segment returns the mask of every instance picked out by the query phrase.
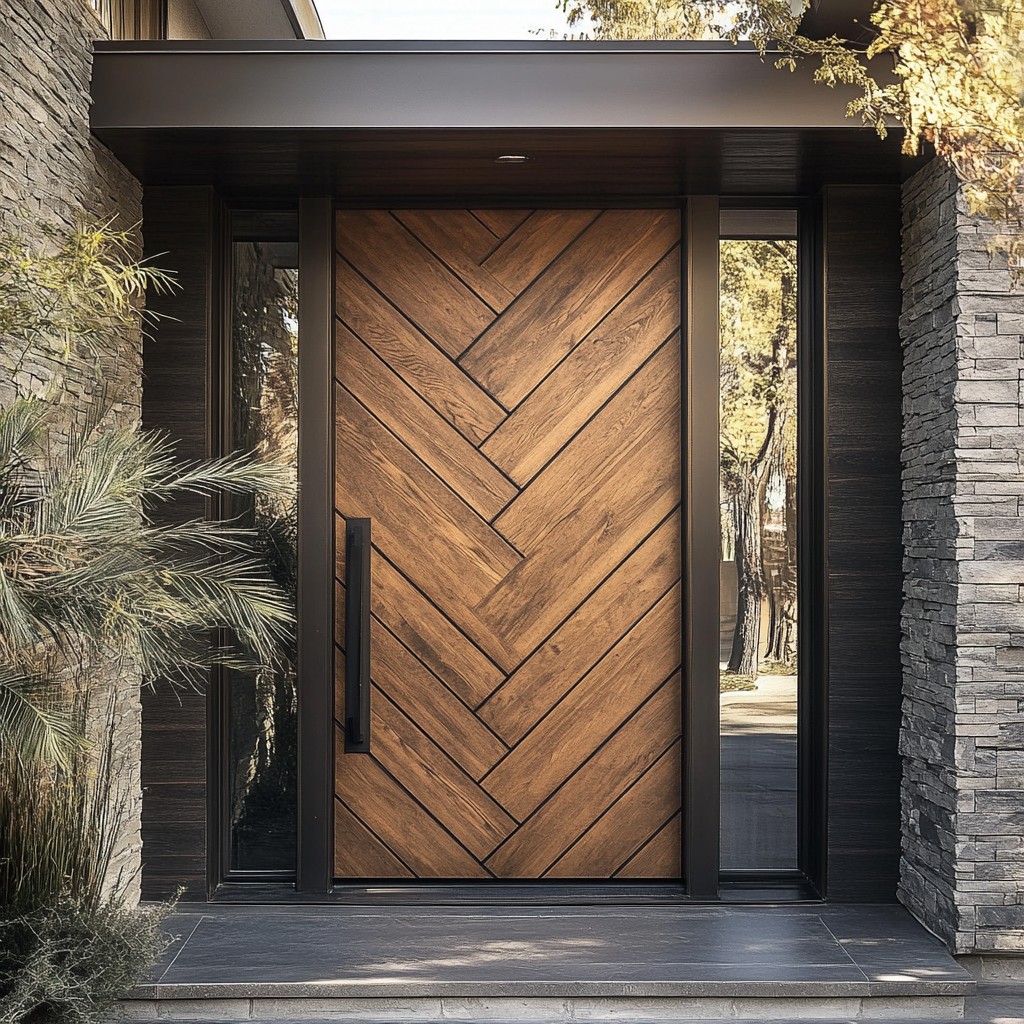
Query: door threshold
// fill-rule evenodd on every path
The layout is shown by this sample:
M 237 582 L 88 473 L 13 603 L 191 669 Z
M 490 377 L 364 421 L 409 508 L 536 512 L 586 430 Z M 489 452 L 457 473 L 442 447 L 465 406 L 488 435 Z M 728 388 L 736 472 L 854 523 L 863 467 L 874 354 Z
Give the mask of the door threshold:
M 721 902 L 758 904 L 785 903 L 820 903 L 820 899 L 808 889 L 792 885 L 743 888 L 723 886 L 721 901 L 691 899 L 679 883 L 502 883 L 350 884 L 337 884 L 329 894 L 298 893 L 290 883 L 231 882 L 218 885 L 209 902 L 229 904 L 272 904 L 423 907 L 431 906 L 629 906 L 717 905 Z
M 211 896 L 211 903 L 285 903 L 364 906 L 435 906 L 512 905 L 516 906 L 665 905 L 692 903 L 679 883 L 652 884 L 618 883 L 462 883 L 393 884 L 386 882 L 375 884 L 337 883 L 330 893 L 317 894 L 297 893 L 291 884 L 231 882 L 219 885 Z

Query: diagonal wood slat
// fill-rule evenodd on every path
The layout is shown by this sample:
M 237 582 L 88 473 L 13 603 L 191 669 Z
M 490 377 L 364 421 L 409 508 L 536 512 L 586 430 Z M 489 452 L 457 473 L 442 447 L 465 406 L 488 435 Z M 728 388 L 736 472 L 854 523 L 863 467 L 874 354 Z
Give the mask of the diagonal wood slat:
M 499 276 L 487 267 L 485 259 L 495 246 L 495 235 L 468 211 L 428 211 L 396 211 L 395 216 L 434 253 L 438 254 L 449 268 L 492 309 L 500 313 L 515 299 L 515 291 L 504 284 Z
M 345 387 L 371 414 L 400 439 L 442 480 L 485 519 L 491 520 L 518 494 L 517 489 L 495 466 L 396 375 L 371 349 L 349 333 L 344 326 L 338 325 L 339 354 L 337 372 Z
M 459 362 L 506 410 L 514 407 L 587 335 L 638 281 L 679 241 L 678 213 L 670 212 L 614 210 L 605 212 L 525 290 L 505 315 L 494 322 Z M 529 359 L 522 358 L 522 339 L 529 338 Z
M 337 516 L 337 679 L 344 678 L 344 519 L 372 518 L 372 754 L 346 754 L 340 730 L 336 750 L 336 871 L 339 878 L 671 878 L 680 875 L 681 620 L 679 214 L 670 210 L 400 210 L 340 212 L 337 220 L 335 501 Z M 336 720 L 344 722 L 343 687 L 336 686 Z
M 335 800 L 335 828 L 336 870 L 339 875 L 355 873 L 373 877 L 388 878 L 413 878 L 413 874 L 378 837 L 373 834 L 340 800 Z
M 679 254 L 676 248 L 655 269 L 495 430 L 482 447 L 483 453 L 522 487 L 596 414 L 603 404 L 619 390 L 640 362 L 653 353 L 678 325 L 678 302 L 673 293 L 679 278 Z
M 551 710 L 552 705 L 574 686 L 679 579 L 679 557 L 680 517 L 674 514 L 637 548 L 549 639 L 532 654 L 478 709 L 479 716 L 508 742 L 517 742 Z
M 484 440 L 504 419 L 505 411 L 448 357 L 436 347 L 389 303 L 382 301 L 380 296 L 350 265 L 339 259 L 336 266 L 336 304 L 341 318 L 339 322 L 360 338 L 431 406 L 475 445 Z M 345 355 L 341 345 L 335 348 L 338 356 Z
M 545 877 L 573 878 L 593 874 L 604 876 L 612 875 L 620 864 L 637 852 L 650 836 L 651 824 L 655 823 L 654 833 L 674 815 L 679 805 L 679 783 L 682 769 L 681 744 L 678 739 L 659 761 L 618 799 L 584 835 L 545 873 Z
M 671 820 L 664 825 L 654 837 L 614 873 L 613 877 L 625 879 L 663 878 L 667 867 L 670 873 L 677 876 L 681 874 L 681 848 L 679 840 L 682 828 L 681 815 L 677 813 Z
M 659 689 L 610 739 L 486 861 L 488 869 L 500 878 L 540 877 L 593 823 L 622 793 L 628 790 L 677 738 L 680 707 L 679 678 L 674 678 Z
M 482 264 L 490 274 L 515 294 L 522 292 L 542 271 L 596 219 L 600 211 L 560 211 L 540 210 L 533 213 L 511 234 L 507 236 L 487 257 Z
M 494 313 L 410 232 L 389 213 L 380 211 L 348 211 L 338 214 L 337 234 L 345 256 L 373 285 L 448 354 L 458 356 L 494 321 Z

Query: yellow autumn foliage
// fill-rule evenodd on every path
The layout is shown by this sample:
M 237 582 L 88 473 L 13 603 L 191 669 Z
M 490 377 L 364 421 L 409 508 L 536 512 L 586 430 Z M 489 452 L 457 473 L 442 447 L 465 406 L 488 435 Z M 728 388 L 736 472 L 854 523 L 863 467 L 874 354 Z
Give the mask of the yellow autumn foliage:
M 830 86 L 851 85 L 859 93 L 847 109 L 884 136 L 893 120 L 905 129 L 904 150 L 913 155 L 926 142 L 952 167 L 963 184 L 969 212 L 987 217 L 1004 227 L 994 246 L 1006 254 L 1016 280 L 1024 277 L 1024 0 L 875 0 L 868 21 L 855 27 L 871 42 L 866 45 L 836 36 L 818 40 L 801 35 L 798 27 L 809 0 L 796 9 L 785 0 L 559 0 L 572 25 L 590 17 L 598 38 L 705 38 L 711 36 L 752 42 L 764 56 L 774 51 L 778 67 L 794 69 L 799 61 L 812 63 L 816 81 Z

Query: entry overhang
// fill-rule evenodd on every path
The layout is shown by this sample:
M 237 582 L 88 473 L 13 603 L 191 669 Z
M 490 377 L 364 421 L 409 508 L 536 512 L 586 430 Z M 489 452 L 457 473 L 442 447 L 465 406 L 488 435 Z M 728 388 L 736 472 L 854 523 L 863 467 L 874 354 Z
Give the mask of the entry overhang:
M 771 53 L 764 61 L 748 46 L 700 42 L 347 43 L 306 41 L 268 42 L 97 43 L 93 78 L 92 131 L 147 183 L 209 183 L 240 192 L 325 189 L 370 196 L 388 189 L 395 195 L 462 193 L 598 193 L 614 187 L 641 194 L 669 194 L 692 190 L 785 193 L 834 180 L 871 183 L 898 181 L 904 172 L 895 136 L 886 142 L 844 115 L 852 91 L 816 86 L 806 68 L 789 73 L 775 69 Z M 496 182 L 493 161 L 500 153 L 520 150 L 535 158 L 518 173 Z

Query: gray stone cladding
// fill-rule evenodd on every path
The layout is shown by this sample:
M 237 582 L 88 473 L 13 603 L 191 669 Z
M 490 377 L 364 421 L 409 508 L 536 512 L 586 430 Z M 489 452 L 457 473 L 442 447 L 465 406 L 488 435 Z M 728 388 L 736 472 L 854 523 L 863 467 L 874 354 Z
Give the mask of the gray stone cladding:
M 141 186 L 112 155 L 89 135 L 89 91 L 93 41 L 105 33 L 83 0 L 0 0 L 0 228 L 31 237 L 40 234 L 40 224 L 71 227 L 80 219 L 115 219 L 115 226 L 132 229 L 141 219 Z M 121 793 L 129 808 L 128 823 L 120 841 L 112 870 L 134 880 L 129 891 L 137 899 L 141 851 L 139 759 L 141 744 L 141 708 L 137 680 L 113 678 L 97 669 L 99 693 L 94 703 L 105 710 L 104 691 L 115 689 Z M 117 361 L 119 400 L 111 414 L 126 423 L 138 422 L 141 384 L 141 336 L 125 337 L 122 358 Z M 91 372 L 70 369 L 65 387 L 81 419 L 86 404 L 98 399 L 99 387 Z M 57 367 L 43 358 L 29 359 L 22 364 L 17 385 L 23 390 L 39 391 L 52 379 Z M 0 403 L 9 401 L 14 391 L 12 346 L 0 339 Z
M 1024 951 L 1024 414 L 1021 399 L 1024 371 L 1024 291 L 1012 291 L 1005 259 L 991 255 L 987 245 L 996 227 L 968 216 L 958 185 L 945 166 L 935 160 L 909 180 L 904 188 L 903 437 L 904 547 L 902 785 L 903 841 L 900 899 L 956 953 Z

